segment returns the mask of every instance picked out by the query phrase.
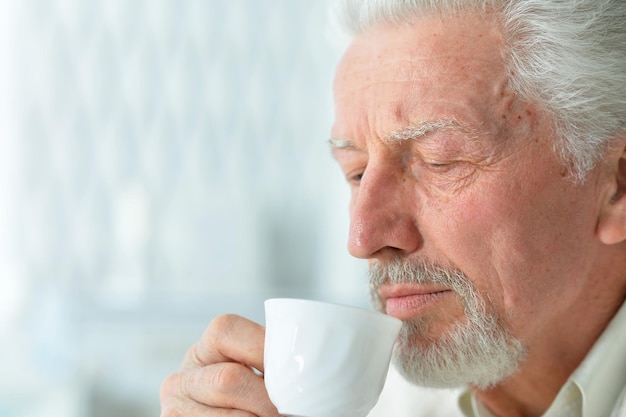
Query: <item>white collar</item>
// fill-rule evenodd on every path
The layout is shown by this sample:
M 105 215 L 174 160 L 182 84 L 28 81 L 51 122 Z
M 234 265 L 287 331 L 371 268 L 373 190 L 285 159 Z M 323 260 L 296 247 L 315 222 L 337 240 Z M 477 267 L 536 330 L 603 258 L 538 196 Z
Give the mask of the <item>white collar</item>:
M 625 301 L 585 358 L 560 391 L 562 391 L 573 383 L 580 390 L 583 400 L 583 408 L 582 417 L 608 416 L 621 395 L 626 396 L 626 301 Z M 484 417 L 493 416 L 477 399 L 471 391 L 467 390 L 459 397 L 459 405 L 466 415 L 474 415 Z
M 583 398 L 583 417 L 608 416 L 626 384 L 626 301 L 614 317 L 581 364 L 572 375 L 570 379 L 580 387 Z

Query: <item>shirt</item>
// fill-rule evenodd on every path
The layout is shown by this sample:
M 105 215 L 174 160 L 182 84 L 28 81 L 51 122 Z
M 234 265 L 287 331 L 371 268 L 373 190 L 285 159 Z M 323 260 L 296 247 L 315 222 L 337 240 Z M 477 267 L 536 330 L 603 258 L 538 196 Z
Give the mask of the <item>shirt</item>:
M 548 410 L 543 417 L 626 417 L 626 302 L 625 302 L 583 361 L 564 385 Z M 379 401 L 367 417 L 496 417 L 468 390 L 438 390 L 418 387 L 404 380 L 392 366 Z

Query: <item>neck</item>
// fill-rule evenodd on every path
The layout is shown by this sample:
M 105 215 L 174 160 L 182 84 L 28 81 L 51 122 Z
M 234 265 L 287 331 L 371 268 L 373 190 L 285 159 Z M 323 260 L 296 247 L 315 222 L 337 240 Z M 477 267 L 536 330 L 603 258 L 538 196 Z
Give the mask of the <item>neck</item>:
M 544 369 L 541 374 L 532 376 L 527 372 L 521 372 L 501 384 L 487 390 L 480 390 L 474 389 L 475 394 L 486 407 L 498 417 L 537 417 L 543 415 L 547 410 L 570 374 L 563 369 Z
M 563 386 L 585 357 L 624 301 L 624 293 L 619 291 L 619 296 L 609 301 L 605 298 L 599 299 L 598 305 L 588 308 L 596 308 L 595 322 L 589 323 L 589 309 L 577 307 L 566 313 L 567 320 L 556 321 L 562 326 L 546 326 L 544 334 L 550 334 L 550 337 L 541 341 L 531 341 L 528 345 L 528 355 L 517 373 L 496 386 L 486 390 L 472 389 L 480 401 L 496 415 L 500 417 L 538 417 L 544 414 L 550 406 Z

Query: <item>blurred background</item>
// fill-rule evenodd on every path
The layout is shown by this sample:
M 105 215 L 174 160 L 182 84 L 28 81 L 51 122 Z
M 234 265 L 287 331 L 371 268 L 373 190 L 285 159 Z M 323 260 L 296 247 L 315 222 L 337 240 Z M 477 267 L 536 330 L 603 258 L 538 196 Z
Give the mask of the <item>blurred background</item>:
M 328 1 L 285 0 L 0 0 L 0 390 L 0 417 L 138 417 L 159 415 L 159 383 L 177 368 L 185 352 L 217 313 L 238 313 L 263 323 L 263 300 L 270 297 L 295 296 L 368 306 L 365 265 L 346 254 L 348 189 L 326 146 L 333 115 L 331 88 L 333 73 L 339 54 L 328 39 Z

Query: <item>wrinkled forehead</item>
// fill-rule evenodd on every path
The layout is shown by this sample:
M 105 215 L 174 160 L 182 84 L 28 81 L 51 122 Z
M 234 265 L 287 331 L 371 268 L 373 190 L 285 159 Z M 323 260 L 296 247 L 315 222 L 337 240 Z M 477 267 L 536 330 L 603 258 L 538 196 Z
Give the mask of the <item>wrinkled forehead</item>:
M 466 14 L 439 16 L 425 16 L 417 18 L 410 23 L 389 24 L 383 23 L 375 25 L 355 36 L 343 55 L 337 70 L 337 79 L 346 76 L 352 77 L 358 72 L 374 71 L 387 65 L 392 66 L 397 65 L 399 70 L 409 71 L 408 76 L 413 72 L 427 66 L 428 62 L 436 62 L 443 70 L 473 70 L 478 71 L 485 67 L 489 68 L 491 72 L 504 69 L 503 54 L 503 43 L 500 27 L 494 15 L 481 13 L 464 13 Z M 398 65 L 411 63 L 414 65 Z
M 357 36 L 345 53 L 337 70 L 334 87 L 336 110 L 335 131 L 355 122 L 355 117 L 370 117 L 368 124 L 372 124 L 372 118 L 395 119 L 400 123 L 404 116 L 411 118 L 411 113 L 424 120 L 440 118 L 441 114 L 447 112 L 446 117 L 459 120 L 458 115 L 477 118 L 485 117 L 484 113 L 476 113 L 490 103 L 489 109 L 495 109 L 496 103 L 511 94 L 507 90 L 507 77 L 501 51 L 502 45 L 500 33 L 497 26 L 493 21 L 482 15 L 464 15 L 441 18 L 425 18 L 410 24 L 376 26 Z

